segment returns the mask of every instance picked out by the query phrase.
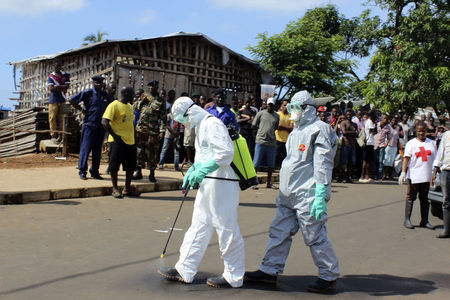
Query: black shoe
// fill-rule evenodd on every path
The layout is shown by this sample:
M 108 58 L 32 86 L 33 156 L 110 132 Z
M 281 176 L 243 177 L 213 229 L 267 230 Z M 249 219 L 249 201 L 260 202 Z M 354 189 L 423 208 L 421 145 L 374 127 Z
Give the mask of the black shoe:
M 266 188 L 271 189 L 277 189 L 279 188 L 272 184 L 268 184 L 267 183 Z
M 154 170 L 151 170 L 150 173 L 149 178 L 149 182 L 154 182 L 152 183 L 156 182 L 156 179 L 154 174 Z
M 138 169 L 135 174 L 132 178 L 132 180 L 139 180 L 143 179 L 142 173 L 140 169 Z
M 206 283 L 207 283 L 208 286 L 219 288 L 232 288 L 232 286 L 222 277 L 224 276 L 218 276 L 216 277 L 212 277 L 208 278 Z
M 323 279 L 319 278 L 317 278 L 317 280 L 309 284 L 308 285 L 307 289 L 309 292 L 322 293 L 328 293 L 333 290 L 336 284 L 336 280 L 331 281 L 327 281 Z
M 95 179 L 102 180 L 103 180 L 103 177 L 98 173 L 94 173 L 90 172 L 90 176 Z
M 79 174 L 80 179 L 85 180 L 87 180 L 86 174 Z
M 432 230 L 436 229 L 433 227 L 435 226 L 433 226 L 428 222 L 424 223 L 420 223 L 419 227 L 426 228 Z
M 186 283 L 178 272 L 175 268 L 165 267 L 160 267 L 157 272 L 161 275 L 167 280 L 172 281 L 176 281 Z
M 261 283 L 276 284 L 277 278 L 277 276 L 270 275 L 260 270 L 256 270 L 258 271 L 250 272 L 245 272 L 244 279 L 244 281 L 249 282 Z

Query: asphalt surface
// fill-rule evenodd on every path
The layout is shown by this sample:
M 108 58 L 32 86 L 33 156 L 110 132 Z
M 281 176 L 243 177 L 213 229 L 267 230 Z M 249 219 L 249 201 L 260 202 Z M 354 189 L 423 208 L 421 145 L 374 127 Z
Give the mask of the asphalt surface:
M 139 198 L 114 199 L 110 196 L 41 202 L 19 205 L 0 206 L 0 299 L 226 299 L 290 299 L 302 297 L 310 299 L 331 297 L 327 295 L 309 294 L 305 286 L 316 277 L 317 270 L 300 234 L 295 236 L 284 274 L 279 277 L 277 286 L 247 285 L 238 289 L 219 289 L 208 287 L 205 282 L 208 276 L 221 274 L 223 266 L 215 236 L 211 241 L 200 267 L 200 271 L 193 284 L 172 283 L 163 279 L 155 272 L 160 265 L 172 266 L 177 260 L 178 250 L 191 219 L 195 191 L 190 193 L 181 213 L 164 259 L 159 258 L 182 197 L 180 191 L 145 193 Z M 341 274 L 333 299 L 362 299 L 376 297 L 418 299 L 447 299 L 450 292 L 450 240 L 435 239 L 436 231 L 419 228 L 410 231 L 402 226 L 406 187 L 391 183 L 378 184 L 333 184 L 332 198 L 328 208 L 329 214 L 328 231 L 339 259 Z M 256 270 L 264 253 L 269 223 L 275 212 L 274 200 L 277 191 L 265 189 L 261 184 L 259 191 L 249 190 L 241 193 L 239 220 L 246 247 L 246 270 Z M 419 222 L 418 202 L 414 208 L 412 221 L 416 226 Z M 433 225 L 441 224 L 440 219 L 429 216 Z

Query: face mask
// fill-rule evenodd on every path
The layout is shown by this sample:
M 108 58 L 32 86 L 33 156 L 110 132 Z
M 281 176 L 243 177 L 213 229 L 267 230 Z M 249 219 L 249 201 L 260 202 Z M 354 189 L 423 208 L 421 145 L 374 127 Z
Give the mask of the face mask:
M 290 115 L 290 120 L 295 121 L 293 122 L 298 122 L 300 120 L 302 113 L 302 111 L 292 111 L 292 113 Z
M 189 120 L 188 116 L 180 115 L 176 115 L 175 117 L 174 115 L 174 120 L 179 123 L 185 124 L 189 122 Z

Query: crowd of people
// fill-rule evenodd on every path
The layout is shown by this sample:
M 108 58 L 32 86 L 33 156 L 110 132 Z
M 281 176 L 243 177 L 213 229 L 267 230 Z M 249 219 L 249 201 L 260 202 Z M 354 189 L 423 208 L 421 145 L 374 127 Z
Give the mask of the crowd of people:
M 347 103 L 343 101 L 339 104 L 327 104 L 316 108 L 316 113 L 320 120 L 330 125 L 338 136 L 338 147 L 334 158 L 333 181 L 350 183 L 357 179 L 360 183 L 369 183 L 373 181 L 393 180 L 394 176 L 400 175 L 403 155 L 406 143 L 416 136 L 416 126 L 421 120 L 425 125 L 425 136 L 434 142 L 437 149 L 442 136 L 447 129 L 445 119 L 435 120 L 431 113 L 421 115 L 419 120 L 401 111 L 392 115 L 383 114 L 370 106 L 354 107 L 351 101 Z M 267 188 L 277 188 L 271 183 L 272 171 L 280 168 L 283 160 L 286 156 L 285 144 L 288 136 L 295 126 L 287 110 L 290 101 L 258 100 L 253 94 L 245 100 L 232 95 L 230 106 L 225 99 L 230 98 L 225 89 L 217 89 L 209 97 L 202 95 L 191 95 L 178 91 L 180 96 L 191 96 L 194 103 L 222 121 L 227 126 L 231 126 L 245 138 L 252 157 L 255 168 L 267 170 L 268 175 Z M 180 170 L 180 164 L 186 163 L 192 165 L 195 153 L 194 147 L 195 131 L 174 120 L 170 109 L 176 98 L 177 91 L 160 89 L 158 81 L 153 80 L 148 83 L 148 90 L 140 89 L 136 90 L 130 103 L 133 108 L 134 118 L 133 122 L 136 132 L 137 159 L 134 180 L 143 179 L 142 169 L 150 169 L 148 180 L 156 183 L 155 170 L 164 168 L 170 157 L 169 151 L 173 151 L 172 159 L 175 170 Z M 71 104 L 84 115 L 81 133 L 80 158 L 78 167 L 80 178 L 85 180 L 88 169 L 87 160 L 92 151 L 92 164 L 89 171 L 92 178 L 101 179 L 99 170 L 104 131 L 101 121 L 103 113 L 108 105 L 116 98 L 116 87 L 112 84 L 106 87 L 103 76 L 93 76 L 93 88 L 81 92 L 69 99 Z M 61 70 L 62 66 L 60 62 L 55 62 L 55 72 L 49 75 L 48 84 L 50 88 L 49 113 L 49 122 L 52 138 L 55 143 L 60 143 L 63 135 L 58 135 L 57 119 L 61 125 L 62 115 L 61 103 L 66 101 L 65 93 L 70 88 L 70 76 Z
M 444 132 L 449 129 L 445 126 L 445 119 L 439 119 L 438 125 L 430 113 L 423 115 L 418 120 L 401 111 L 393 115 L 384 114 L 367 106 L 354 108 L 351 102 L 334 105 L 319 106 L 316 111 L 320 120 L 330 125 L 337 135 L 338 139 L 338 146 L 334 159 L 333 179 L 339 182 L 351 183 L 355 179 L 362 183 L 368 183 L 374 181 L 392 180 L 400 174 L 402 157 L 407 142 L 415 137 L 417 124 L 421 121 L 425 124 L 426 137 L 433 141 L 437 148 Z M 233 125 L 246 140 L 256 168 L 266 167 L 269 177 L 267 187 L 273 187 L 270 179 L 273 170 L 281 168 L 281 163 L 286 156 L 285 144 L 288 136 L 294 127 L 287 109 L 289 101 L 280 101 L 278 105 L 273 98 L 258 102 L 254 96 L 250 96 L 245 102 L 237 97 L 232 97 L 231 105 L 225 105 L 225 91 L 219 89 L 207 101 L 200 101 L 204 96 L 192 96 L 193 102 L 220 119 L 226 126 Z M 179 151 L 187 153 L 186 147 L 192 148 L 193 144 L 181 143 L 180 137 L 187 136 L 184 126 L 170 120 L 166 136 L 169 140 L 165 141 L 160 162 L 161 169 L 170 144 L 174 148 L 175 169 L 178 169 Z M 183 155 L 187 161 L 193 161 L 191 148 L 188 155 Z M 171 101 L 167 101 L 167 108 L 171 106 Z M 173 130 L 178 130 L 180 134 L 175 134 Z
M 229 96 L 224 88 L 216 90 L 209 97 L 202 95 L 189 95 L 184 92 L 160 89 L 157 81 L 153 80 L 148 83 L 148 90 L 140 89 L 136 90 L 130 103 L 133 108 L 134 118 L 133 122 L 136 132 L 137 159 L 134 180 L 143 179 L 142 169 L 150 169 L 148 180 L 156 183 L 155 170 L 164 168 L 171 155 L 175 170 L 180 170 L 180 164 L 186 163 L 192 165 L 195 153 L 194 147 L 195 131 L 174 120 L 170 110 L 177 96 L 191 96 L 194 103 L 222 121 L 227 126 L 231 126 L 245 138 L 252 157 L 255 168 L 267 170 L 268 175 L 267 188 L 277 188 L 271 183 L 272 171 L 280 168 L 283 160 L 286 156 L 285 144 L 288 136 L 295 126 L 287 110 L 290 101 L 276 101 L 272 98 L 265 100 L 259 100 L 252 94 L 245 100 L 232 95 L 230 105 L 225 102 Z M 333 181 L 350 183 L 357 179 L 360 183 L 369 183 L 373 181 L 391 180 L 401 172 L 401 163 L 406 143 L 416 136 L 416 125 L 420 120 L 426 125 L 425 132 L 426 137 L 433 141 L 437 148 L 444 132 L 449 129 L 445 126 L 445 118 L 436 122 L 432 114 L 422 115 L 417 119 L 401 111 L 393 115 L 383 114 L 370 106 L 354 107 L 351 101 L 347 103 L 343 101 L 339 104 L 327 104 L 316 108 L 316 113 L 320 120 L 330 125 L 338 136 L 338 147 L 334 158 Z M 112 84 L 106 87 L 103 76 L 93 76 L 93 88 L 81 92 L 69 99 L 71 104 L 84 115 L 81 133 L 80 158 L 78 167 L 80 178 L 85 180 L 88 169 L 87 160 L 92 151 L 92 164 L 89 171 L 92 178 L 101 179 L 99 168 L 104 131 L 101 121 L 103 113 L 108 105 L 116 98 L 116 87 Z M 55 143 L 60 143 L 63 135 L 58 135 L 57 119 L 61 125 L 62 113 L 61 104 L 66 101 L 65 93 L 70 88 L 70 76 L 61 70 L 62 66 L 60 62 L 55 62 L 55 72 L 49 75 L 48 84 L 50 89 L 49 112 L 49 122 L 52 138 Z M 168 154 L 173 150 L 173 155 Z

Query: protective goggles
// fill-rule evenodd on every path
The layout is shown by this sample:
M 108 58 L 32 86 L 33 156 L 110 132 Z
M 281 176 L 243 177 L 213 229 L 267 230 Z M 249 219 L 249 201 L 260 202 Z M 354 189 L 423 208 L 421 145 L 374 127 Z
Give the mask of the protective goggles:
M 288 113 L 291 113 L 299 111 L 304 111 L 307 107 L 308 106 L 315 106 L 311 104 L 306 104 L 292 103 L 288 103 L 286 106 Z
M 179 114 L 179 115 L 174 116 L 174 120 L 177 122 L 182 123 L 184 124 L 188 122 L 188 112 L 190 108 L 194 105 L 196 104 L 194 103 L 192 103 L 187 109 L 183 115 Z

